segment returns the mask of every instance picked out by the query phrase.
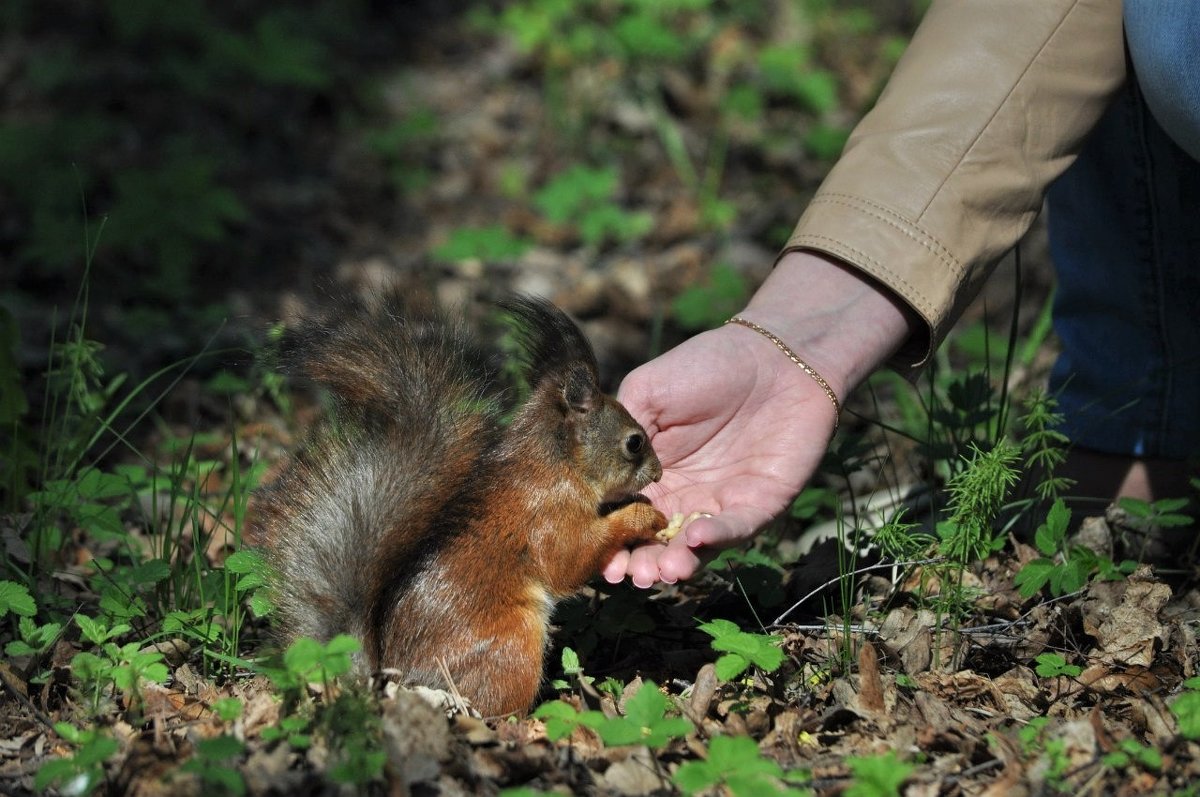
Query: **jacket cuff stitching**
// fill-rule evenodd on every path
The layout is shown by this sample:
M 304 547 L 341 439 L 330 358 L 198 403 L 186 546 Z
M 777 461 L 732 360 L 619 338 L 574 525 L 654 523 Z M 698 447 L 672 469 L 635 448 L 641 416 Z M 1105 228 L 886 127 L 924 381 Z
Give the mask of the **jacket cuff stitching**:
M 851 208 L 880 221 L 898 230 L 927 250 L 940 262 L 954 272 L 955 278 L 961 280 L 965 271 L 962 265 L 928 234 L 918 230 L 919 234 L 915 233 L 913 227 L 901 217 L 894 214 L 895 220 L 882 213 L 877 213 L 862 206 L 877 207 L 868 203 L 860 204 L 856 197 L 846 197 L 857 201 L 833 198 L 840 195 L 827 195 L 814 198 L 810 204 L 825 203 L 840 205 Z M 883 208 L 879 208 L 880 211 L 889 212 Z
M 903 276 L 866 253 L 847 245 L 843 241 L 825 236 L 808 233 L 804 233 L 791 241 L 789 248 L 804 247 L 807 240 L 813 243 L 812 248 L 828 251 L 832 254 L 841 254 L 851 261 L 869 264 L 881 274 L 889 277 L 889 284 L 901 285 L 907 290 L 903 298 L 914 306 L 925 318 L 933 318 L 935 314 L 930 306 Z

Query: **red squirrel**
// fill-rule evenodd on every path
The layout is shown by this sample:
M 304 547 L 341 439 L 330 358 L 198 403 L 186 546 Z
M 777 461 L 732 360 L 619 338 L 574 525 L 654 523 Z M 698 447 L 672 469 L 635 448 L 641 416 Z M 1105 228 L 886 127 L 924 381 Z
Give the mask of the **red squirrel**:
M 486 717 L 528 710 L 540 689 L 550 616 L 555 602 L 578 591 L 617 549 L 655 539 L 668 520 L 637 492 L 661 477 L 662 469 L 644 430 L 615 399 L 600 392 L 595 354 L 578 327 L 560 310 L 540 298 L 515 297 L 500 304 L 514 320 L 530 392 L 506 424 L 502 422 L 494 355 L 461 325 L 439 317 L 407 317 L 394 300 L 375 311 L 344 312 L 330 321 L 309 323 L 297 333 L 300 369 L 331 392 L 334 404 L 278 478 L 255 495 L 249 539 L 264 548 L 275 569 L 277 612 L 285 642 L 303 635 L 325 640 L 344 632 L 358 637 L 363 647 L 355 666 L 361 672 L 398 669 L 405 682 L 445 688 L 443 666 L 454 687 Z

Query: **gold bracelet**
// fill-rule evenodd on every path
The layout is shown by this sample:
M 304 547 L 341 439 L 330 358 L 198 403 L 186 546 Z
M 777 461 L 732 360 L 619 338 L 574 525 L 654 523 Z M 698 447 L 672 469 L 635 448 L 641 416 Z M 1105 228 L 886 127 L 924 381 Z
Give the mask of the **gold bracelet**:
M 834 432 L 838 429 L 841 405 L 834 391 L 825 379 L 814 369 L 805 362 L 778 337 L 766 329 L 753 322 L 739 316 L 734 316 L 724 323 L 733 323 L 746 327 L 764 336 L 778 348 L 794 363 L 817 382 L 834 406 L 835 410 L 835 423 Z

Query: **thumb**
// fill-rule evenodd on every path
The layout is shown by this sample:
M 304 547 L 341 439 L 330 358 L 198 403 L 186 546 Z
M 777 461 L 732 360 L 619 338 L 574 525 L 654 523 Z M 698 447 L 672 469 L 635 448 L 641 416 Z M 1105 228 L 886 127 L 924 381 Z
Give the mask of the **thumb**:
M 749 506 L 736 506 L 723 511 L 717 515 L 695 518 L 684 531 L 688 546 L 692 548 L 703 547 L 726 548 L 749 540 L 756 530 L 771 520 L 772 515 L 759 507 Z

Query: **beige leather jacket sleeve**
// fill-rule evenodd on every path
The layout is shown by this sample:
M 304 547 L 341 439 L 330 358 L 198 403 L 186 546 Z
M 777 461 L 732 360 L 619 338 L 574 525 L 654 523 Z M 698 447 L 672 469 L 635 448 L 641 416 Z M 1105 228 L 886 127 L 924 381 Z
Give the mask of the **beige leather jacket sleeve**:
M 942 0 L 931 5 L 878 102 L 854 130 L 843 153 L 800 220 L 785 249 L 818 249 L 862 270 L 902 297 L 929 326 L 929 341 L 912 341 L 893 364 L 902 368 L 922 364 L 1001 257 L 1018 241 L 1040 211 L 1046 187 L 1071 163 L 1082 142 L 1124 80 L 1126 73 L 1120 0 Z

